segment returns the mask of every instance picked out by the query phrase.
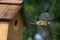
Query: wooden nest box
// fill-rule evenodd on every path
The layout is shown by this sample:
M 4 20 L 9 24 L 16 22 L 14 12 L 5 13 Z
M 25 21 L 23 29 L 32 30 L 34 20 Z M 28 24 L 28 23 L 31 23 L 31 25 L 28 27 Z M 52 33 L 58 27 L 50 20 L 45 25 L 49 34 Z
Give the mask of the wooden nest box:
M 26 20 L 25 15 L 23 9 L 23 0 L 0 0 L 0 40 L 22 40 L 22 36 L 23 26 L 26 25 Z

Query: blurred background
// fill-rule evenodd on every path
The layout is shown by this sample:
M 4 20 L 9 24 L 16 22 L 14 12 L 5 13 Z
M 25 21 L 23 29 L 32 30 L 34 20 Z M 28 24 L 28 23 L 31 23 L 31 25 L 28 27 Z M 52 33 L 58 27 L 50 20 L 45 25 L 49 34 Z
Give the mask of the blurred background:
M 48 9 L 49 13 L 53 15 L 51 16 L 55 16 L 54 17 L 52 21 L 52 25 L 50 26 L 52 26 L 49 31 L 51 35 L 51 40 L 60 40 L 60 0 L 24 0 L 24 10 L 27 18 L 28 24 L 28 26 L 24 27 L 23 32 L 23 40 L 33 40 L 34 38 L 34 36 L 37 32 L 37 25 L 33 24 L 35 25 L 30 24 L 29 21 L 31 18 L 38 21 L 39 19 L 39 15 L 44 12 L 45 8 L 44 10 L 46 4 L 48 4 L 49 8 Z

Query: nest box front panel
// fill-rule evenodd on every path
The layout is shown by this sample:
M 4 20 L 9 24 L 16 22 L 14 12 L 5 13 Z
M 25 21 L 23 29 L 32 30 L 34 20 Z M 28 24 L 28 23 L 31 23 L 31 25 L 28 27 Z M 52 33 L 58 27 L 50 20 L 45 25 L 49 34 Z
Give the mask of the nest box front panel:
M 12 21 L 11 21 L 9 25 L 11 25 L 9 27 L 8 36 L 8 40 L 10 39 L 14 40 L 12 39 L 17 40 L 17 39 L 20 40 L 21 39 L 22 40 L 22 36 L 23 28 L 23 22 L 21 17 L 19 13 L 17 14 L 16 14 Z

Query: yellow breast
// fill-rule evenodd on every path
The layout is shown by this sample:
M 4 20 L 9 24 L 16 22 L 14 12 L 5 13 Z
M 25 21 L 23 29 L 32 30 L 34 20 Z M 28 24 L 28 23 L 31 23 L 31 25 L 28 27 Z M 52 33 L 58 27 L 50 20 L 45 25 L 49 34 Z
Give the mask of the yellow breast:
M 47 21 L 36 21 L 36 24 L 39 25 L 44 26 L 48 26 L 48 25 Z

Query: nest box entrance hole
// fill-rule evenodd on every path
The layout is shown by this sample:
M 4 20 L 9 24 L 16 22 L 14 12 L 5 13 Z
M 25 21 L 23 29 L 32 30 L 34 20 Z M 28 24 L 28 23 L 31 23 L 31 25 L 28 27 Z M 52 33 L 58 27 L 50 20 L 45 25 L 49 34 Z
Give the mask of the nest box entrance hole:
M 13 25 L 15 26 L 13 26 L 15 30 L 18 30 L 18 20 L 15 20 Z
M 16 19 L 14 24 L 15 26 L 16 27 L 17 27 L 18 21 Z

